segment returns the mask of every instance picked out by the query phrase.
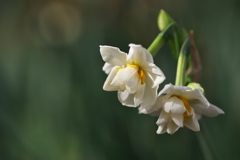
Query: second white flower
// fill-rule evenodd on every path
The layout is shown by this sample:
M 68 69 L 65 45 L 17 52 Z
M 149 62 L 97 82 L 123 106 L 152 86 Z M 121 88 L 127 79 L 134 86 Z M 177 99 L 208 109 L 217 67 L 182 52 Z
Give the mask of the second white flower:
M 157 90 L 159 86 L 165 79 L 165 77 L 161 70 L 154 64 L 152 55 L 144 48 L 140 45 L 130 44 L 129 55 L 119 50 L 118 48 L 109 46 L 100 46 L 100 52 L 104 61 L 106 62 L 103 69 L 107 74 L 109 74 L 104 84 L 103 89 L 107 91 L 118 91 L 118 96 L 119 100 L 123 105 L 127 106 L 136 107 L 140 105 L 144 108 L 149 109 L 155 102 L 157 98 Z

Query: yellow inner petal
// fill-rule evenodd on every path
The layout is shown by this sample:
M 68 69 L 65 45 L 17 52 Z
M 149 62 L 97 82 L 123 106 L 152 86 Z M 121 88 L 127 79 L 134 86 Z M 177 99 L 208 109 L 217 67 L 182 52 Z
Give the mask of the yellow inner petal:
M 139 77 L 141 81 L 141 84 L 144 84 L 145 82 L 146 76 L 143 70 L 141 69 L 139 70 L 138 71 Z
M 187 111 L 186 110 L 183 114 L 184 116 L 184 120 L 189 120 L 192 116 L 191 111 L 192 113 L 192 108 L 189 104 L 189 103 L 186 98 L 182 97 L 183 96 L 178 96 L 179 100 L 180 98 L 184 104 L 185 107 Z
M 139 66 L 137 65 L 131 64 L 127 64 L 127 67 L 129 67 L 133 68 L 137 70 L 139 70 Z
M 144 84 L 145 83 L 146 75 L 144 71 L 137 65 L 133 64 L 127 64 L 127 67 L 131 67 L 137 70 L 138 72 L 139 79 L 141 80 L 141 84 Z

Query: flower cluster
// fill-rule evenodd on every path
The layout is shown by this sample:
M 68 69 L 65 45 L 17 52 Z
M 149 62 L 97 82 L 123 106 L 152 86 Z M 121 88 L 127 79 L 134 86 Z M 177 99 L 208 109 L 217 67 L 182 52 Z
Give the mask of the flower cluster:
M 193 31 L 189 32 L 189 34 L 183 29 L 180 31 L 173 19 L 167 15 L 165 11 L 161 11 L 159 17 L 158 24 L 161 32 L 147 50 L 140 45 L 132 44 L 129 45 L 130 49 L 128 54 L 123 52 L 118 48 L 109 46 L 100 46 L 100 51 L 102 58 L 105 62 L 103 70 L 108 76 L 104 84 L 103 89 L 107 91 L 118 91 L 118 98 L 122 105 L 132 107 L 138 107 L 139 113 L 152 115 L 159 117 L 156 123 L 158 126 L 157 134 L 161 134 L 166 133 L 171 134 L 175 133 L 178 129 L 184 126 L 194 131 L 199 131 L 200 127 L 198 121 L 202 115 L 210 117 L 214 117 L 220 114 L 225 114 L 222 110 L 208 102 L 204 95 L 204 91 L 200 84 L 194 82 L 198 81 L 199 74 L 199 70 L 201 67 L 199 56 L 193 38 Z M 174 58 L 178 59 L 178 61 L 175 85 L 170 84 L 166 84 L 164 88 L 157 94 L 159 86 L 165 79 L 165 77 L 161 69 L 154 64 L 153 57 L 167 40 L 169 42 Z M 187 48 L 191 48 L 191 57 L 188 53 Z M 170 34 L 172 37 L 168 38 Z
M 194 131 L 199 131 L 200 129 L 198 121 L 202 115 L 213 117 L 224 113 L 221 109 L 209 103 L 203 94 L 200 87 L 194 89 L 184 86 L 176 86 L 168 83 L 160 92 L 157 97 L 157 91 L 160 83 L 164 81 L 165 77 L 163 73 L 153 62 L 153 58 L 147 50 L 140 45 L 130 44 L 130 49 L 128 54 L 121 51 L 118 48 L 109 46 L 100 46 L 100 52 L 104 61 L 106 62 L 102 69 L 108 76 L 104 84 L 103 89 L 107 91 L 118 91 L 118 99 L 123 105 L 133 107 L 139 107 L 139 113 L 158 115 L 159 117 L 157 122 L 158 128 L 157 133 L 161 134 L 166 132 L 172 134 L 178 130 L 181 127 L 185 126 Z

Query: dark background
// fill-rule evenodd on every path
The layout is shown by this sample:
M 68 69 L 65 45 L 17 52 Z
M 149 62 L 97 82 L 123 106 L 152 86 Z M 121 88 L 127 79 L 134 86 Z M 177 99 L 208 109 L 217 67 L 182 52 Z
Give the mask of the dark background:
M 0 160 L 7 160 L 133 160 L 181 159 L 198 160 L 207 159 L 198 140 L 198 134 L 185 128 L 181 129 L 173 135 L 157 135 L 156 117 L 145 115 L 139 115 L 137 109 L 122 106 L 117 99 L 117 92 L 106 92 L 101 89 L 107 76 L 102 70 L 103 63 L 99 50 L 99 45 L 110 45 L 118 47 L 123 51 L 128 52 L 128 43 L 142 44 L 146 49 L 159 32 L 156 21 L 159 12 L 162 8 L 171 15 L 179 25 L 184 26 L 187 30 L 194 29 L 196 42 L 199 49 L 203 65 L 202 75 L 200 81 L 205 90 L 207 99 L 225 111 L 225 115 L 221 115 L 215 118 L 203 118 L 200 124 L 210 148 L 204 148 L 213 153 L 215 159 L 229 160 L 240 160 L 239 150 L 240 146 L 240 108 L 239 104 L 240 76 L 239 72 L 240 64 L 240 31 L 240 1 L 236 0 L 214 1 L 202 0 L 84 0 L 0 0 Z M 168 83 L 174 83 L 176 65 L 171 56 L 169 49 L 166 45 L 154 59 L 156 63 L 163 71 L 168 79 L 159 87 L 161 88 Z

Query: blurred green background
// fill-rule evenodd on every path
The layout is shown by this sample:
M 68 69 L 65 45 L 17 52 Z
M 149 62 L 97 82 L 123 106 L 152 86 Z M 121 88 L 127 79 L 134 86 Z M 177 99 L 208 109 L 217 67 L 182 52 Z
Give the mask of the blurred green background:
M 203 65 L 202 76 L 200 82 L 205 89 L 207 100 L 225 110 L 225 115 L 221 115 L 215 118 L 203 118 L 204 122 L 201 127 L 214 155 L 214 159 L 231 160 L 240 160 L 240 137 L 240 108 L 239 104 L 240 88 L 240 62 L 239 30 L 240 26 L 240 1 L 236 0 L 221 1 L 197 0 L 75 0 L 0 0 L 0 160 L 7 160 L 134 160 L 182 159 L 189 160 L 199 160 L 206 159 L 203 153 L 197 138 L 198 134 L 185 128 L 181 129 L 173 135 L 157 135 L 156 117 L 145 115 L 139 115 L 137 109 L 125 107 L 118 102 L 116 92 L 106 92 L 101 89 L 107 76 L 102 70 L 103 62 L 99 52 L 99 45 L 110 45 L 118 47 L 128 53 L 128 43 L 142 44 L 146 49 L 155 37 L 159 33 L 156 20 L 160 9 L 164 9 L 181 25 L 189 30 L 194 28 L 196 41 L 200 52 Z M 174 83 L 176 65 L 171 56 L 168 47 L 164 47 L 155 58 L 155 61 L 165 74 L 167 79 L 160 87 L 167 83 Z

